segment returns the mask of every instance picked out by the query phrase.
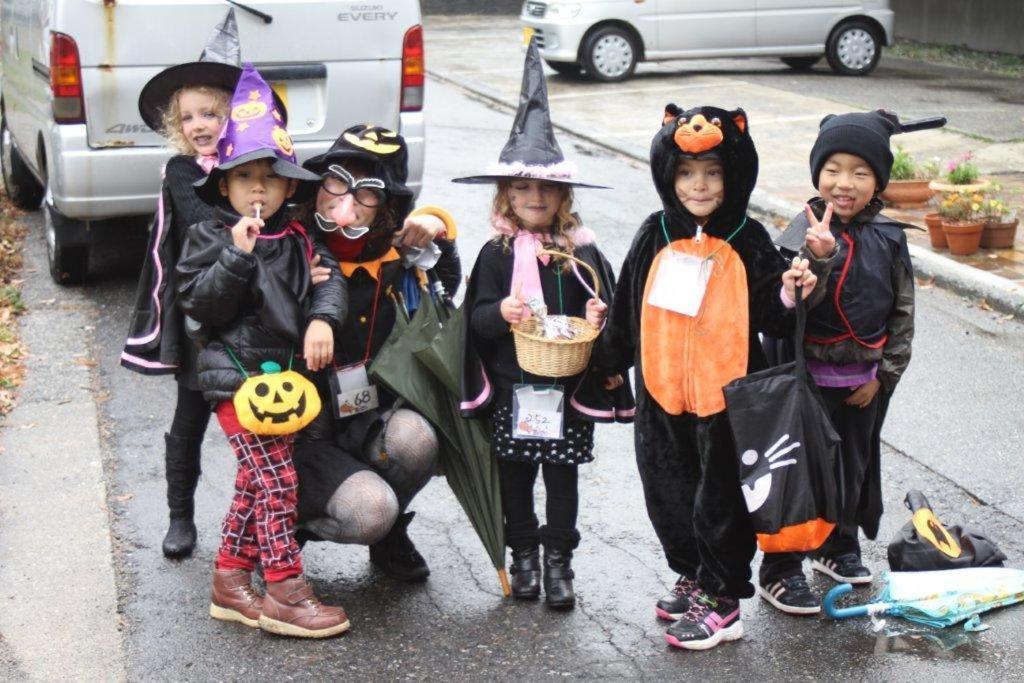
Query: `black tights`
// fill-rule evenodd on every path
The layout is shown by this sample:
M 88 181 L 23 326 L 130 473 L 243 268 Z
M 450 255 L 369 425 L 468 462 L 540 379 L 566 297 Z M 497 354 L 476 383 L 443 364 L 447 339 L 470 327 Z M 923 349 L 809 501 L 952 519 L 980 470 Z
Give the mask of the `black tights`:
M 184 383 L 179 381 L 177 385 L 178 389 L 176 406 L 171 426 L 169 432 L 171 436 L 185 439 L 191 442 L 202 443 L 212 412 L 210 404 L 204 399 L 202 392 L 187 388 Z
M 578 509 L 578 471 L 576 465 L 542 464 L 512 461 L 498 459 L 503 511 L 506 528 L 506 542 L 509 547 L 516 548 L 534 546 L 541 540 L 546 544 L 556 544 L 572 549 L 578 545 L 580 535 L 576 529 Z M 534 486 L 538 472 L 542 468 L 546 493 L 546 525 L 539 528 L 534 509 Z

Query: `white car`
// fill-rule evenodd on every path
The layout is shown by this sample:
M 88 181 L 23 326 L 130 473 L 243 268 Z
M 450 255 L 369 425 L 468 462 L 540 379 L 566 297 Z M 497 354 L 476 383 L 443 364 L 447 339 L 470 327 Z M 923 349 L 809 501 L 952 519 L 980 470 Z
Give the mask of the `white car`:
M 879 61 L 882 47 L 892 45 L 894 15 L 887 0 L 850 1 L 843 0 L 633 0 L 526 0 L 521 11 L 525 42 L 535 36 L 543 59 L 557 72 L 567 74 L 584 73 L 599 81 L 619 81 L 629 77 L 639 62 L 695 58 L 777 56 L 794 70 L 808 70 L 824 55 L 833 71 L 846 75 L 864 75 L 871 72 Z
M 144 124 L 137 109 L 141 87 L 165 66 L 196 60 L 229 5 L 221 0 L 0 0 L 0 39 L 2 43 L 2 80 L 0 84 L 0 158 L 7 195 L 21 208 L 36 209 L 43 203 L 51 276 L 64 284 L 81 281 L 87 273 L 92 234 L 99 228 L 124 229 L 125 221 L 97 222 L 103 219 L 153 214 L 160 185 L 160 169 L 168 157 L 164 139 Z M 380 3 L 309 0 L 249 0 L 235 3 L 243 61 L 252 61 L 285 101 L 289 111 L 289 128 L 300 160 L 321 152 L 348 126 L 368 122 L 400 131 L 409 144 L 410 186 L 418 190 L 422 176 L 424 143 L 423 98 L 424 73 L 421 16 L 418 0 L 396 0 Z

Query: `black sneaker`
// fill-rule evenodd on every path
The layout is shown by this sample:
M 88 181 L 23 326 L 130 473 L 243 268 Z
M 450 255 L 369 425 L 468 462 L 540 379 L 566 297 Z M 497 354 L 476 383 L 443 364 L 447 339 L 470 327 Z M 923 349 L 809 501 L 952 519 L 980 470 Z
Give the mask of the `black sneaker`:
M 689 610 L 677 621 L 668 628 L 665 636 L 668 643 L 675 647 L 691 650 L 704 650 L 712 648 L 724 641 L 734 641 L 743 637 L 743 625 L 740 619 L 740 606 L 738 600 L 719 596 L 710 596 L 700 589 L 691 595 L 691 605 Z
M 872 572 L 862 564 L 860 558 L 854 553 L 847 553 L 836 557 L 818 556 L 811 563 L 812 568 L 828 576 L 838 582 L 854 584 L 866 584 L 871 582 L 873 578 Z
M 794 576 L 787 577 L 765 584 L 758 585 L 758 594 L 769 603 L 783 612 L 796 615 L 810 615 L 820 613 L 821 607 L 818 599 L 809 588 L 805 577 L 802 573 Z
M 656 615 L 661 619 L 673 622 L 678 620 L 690 608 L 690 596 L 698 587 L 696 581 L 684 575 L 681 575 L 669 593 L 656 602 Z

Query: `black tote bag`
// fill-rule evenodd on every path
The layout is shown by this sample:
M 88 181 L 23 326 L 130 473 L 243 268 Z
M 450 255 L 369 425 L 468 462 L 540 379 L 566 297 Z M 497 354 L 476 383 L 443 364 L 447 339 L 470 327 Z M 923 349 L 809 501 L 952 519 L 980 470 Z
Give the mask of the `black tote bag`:
M 836 525 L 840 505 L 837 477 L 840 440 L 815 386 L 807 373 L 803 345 L 806 316 L 806 306 L 798 289 L 797 299 L 794 361 L 751 374 L 732 382 L 724 388 L 728 416 L 736 447 L 741 485 L 760 548 L 766 552 L 806 552 L 820 548 Z

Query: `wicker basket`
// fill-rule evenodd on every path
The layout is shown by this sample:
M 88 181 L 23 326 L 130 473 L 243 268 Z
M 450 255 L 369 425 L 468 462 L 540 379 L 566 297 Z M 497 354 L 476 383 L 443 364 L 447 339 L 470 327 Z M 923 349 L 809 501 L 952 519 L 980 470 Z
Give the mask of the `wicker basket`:
M 532 374 L 544 377 L 568 377 L 584 371 L 589 363 L 593 345 L 599 334 L 599 330 L 594 328 L 583 318 L 567 316 L 570 325 L 576 334 L 575 338 L 568 340 L 547 339 L 541 335 L 539 319 L 531 317 L 512 327 L 518 363 L 522 369 Z M 600 283 L 596 273 L 587 263 L 562 252 L 551 250 L 538 250 L 538 255 L 550 255 L 557 258 L 568 259 L 584 267 L 593 279 L 595 296 L 600 294 Z

